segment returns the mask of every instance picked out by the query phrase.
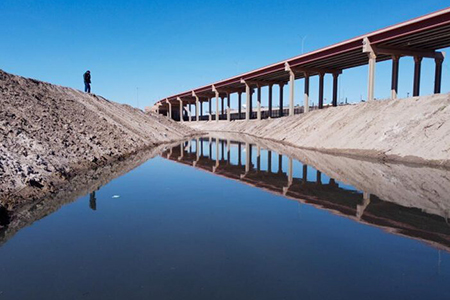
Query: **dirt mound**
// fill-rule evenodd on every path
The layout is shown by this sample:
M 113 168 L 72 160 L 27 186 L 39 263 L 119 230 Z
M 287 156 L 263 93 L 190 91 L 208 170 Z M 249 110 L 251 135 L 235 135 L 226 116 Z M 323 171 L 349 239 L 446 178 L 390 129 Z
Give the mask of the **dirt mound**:
M 316 150 L 333 154 L 339 154 L 378 159 L 430 165 L 450 167 L 450 94 L 433 95 L 394 100 L 374 101 L 352 105 L 328 108 L 290 117 L 259 121 L 255 120 L 246 121 L 192 122 L 187 124 L 193 128 L 206 131 L 232 132 L 243 133 L 284 143 L 305 149 Z
M 0 102 L 2 107 L 0 115 L 0 204 L 7 205 L 7 198 L 35 198 L 54 191 L 64 182 L 80 171 L 99 166 L 111 161 L 120 159 L 142 149 L 166 142 L 183 139 L 187 136 L 192 135 L 194 131 L 162 116 L 147 114 L 130 106 L 112 102 L 99 96 L 87 94 L 80 91 L 9 74 L 0 70 Z

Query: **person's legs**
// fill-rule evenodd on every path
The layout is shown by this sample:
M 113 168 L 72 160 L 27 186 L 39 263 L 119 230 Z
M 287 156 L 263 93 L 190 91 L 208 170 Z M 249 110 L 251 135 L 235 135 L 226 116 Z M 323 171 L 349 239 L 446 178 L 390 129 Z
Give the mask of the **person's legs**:
M 90 82 L 88 85 L 88 93 L 92 93 L 91 92 Z
M 88 90 L 88 83 L 85 82 L 85 87 L 84 91 L 87 92 Z

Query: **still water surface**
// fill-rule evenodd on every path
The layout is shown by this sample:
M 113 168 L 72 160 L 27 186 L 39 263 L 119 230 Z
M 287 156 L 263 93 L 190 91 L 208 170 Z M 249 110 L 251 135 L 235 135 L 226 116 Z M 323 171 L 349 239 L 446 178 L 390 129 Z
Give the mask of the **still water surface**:
M 273 150 L 249 143 L 205 138 L 178 145 L 111 182 L 23 228 L 3 242 L 0 248 L 0 299 L 450 299 L 450 234 L 445 208 L 449 199 L 432 191 L 425 195 L 437 208 L 424 202 L 419 192 L 400 201 L 401 196 L 387 200 L 351 185 L 344 178 L 361 178 L 364 164 L 356 161 L 354 169 L 348 169 L 350 164 L 344 161 L 343 167 L 333 169 L 330 162 L 320 171 L 295 158 L 282 155 Z M 413 168 L 406 173 L 422 172 L 440 179 L 439 186 L 448 184 L 448 172 Z M 402 188 L 393 174 L 385 183 L 367 185 L 382 193 L 390 188 L 389 184 Z M 371 166 L 374 179 L 381 171 Z M 338 172 L 342 178 L 329 177 Z

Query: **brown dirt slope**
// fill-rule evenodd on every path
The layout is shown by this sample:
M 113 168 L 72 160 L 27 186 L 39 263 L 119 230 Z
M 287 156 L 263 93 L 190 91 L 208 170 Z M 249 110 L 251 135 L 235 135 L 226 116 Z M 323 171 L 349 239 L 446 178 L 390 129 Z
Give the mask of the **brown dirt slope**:
M 0 204 L 7 202 L 9 198 L 35 198 L 55 190 L 78 172 L 103 165 L 107 162 L 121 159 L 139 150 L 163 143 L 182 139 L 193 134 L 193 130 L 160 116 L 145 113 L 130 106 L 112 102 L 99 96 L 86 94 L 80 91 L 6 73 L 0 70 L 0 140 Z
M 253 120 L 247 121 L 191 122 L 190 127 L 206 131 L 215 131 L 243 133 L 280 142 L 305 149 L 317 150 L 328 153 L 377 158 L 385 160 L 424 164 L 450 167 L 450 94 L 415 97 L 406 99 L 377 101 L 313 111 L 307 114 L 262 121 Z

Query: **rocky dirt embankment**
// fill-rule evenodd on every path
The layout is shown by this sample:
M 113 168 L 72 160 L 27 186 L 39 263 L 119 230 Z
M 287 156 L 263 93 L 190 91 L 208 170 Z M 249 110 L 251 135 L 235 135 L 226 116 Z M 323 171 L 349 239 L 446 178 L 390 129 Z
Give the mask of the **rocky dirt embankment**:
M 314 111 L 307 114 L 268 120 L 204 122 L 196 122 L 186 123 L 193 128 L 211 132 L 230 132 L 243 133 L 262 138 L 269 139 L 305 149 L 316 150 L 333 154 L 339 154 L 386 160 L 450 167 L 450 94 L 435 95 L 396 100 L 375 101 Z
M 0 70 L 0 206 L 11 206 L 16 201 L 33 198 L 38 198 L 55 191 L 71 178 L 81 171 L 99 167 L 115 160 L 119 160 L 139 150 L 151 147 L 166 142 L 184 139 L 193 134 L 193 130 L 170 120 L 162 116 L 147 114 L 130 106 L 112 102 L 99 96 L 86 94 L 80 91 L 9 74 Z

